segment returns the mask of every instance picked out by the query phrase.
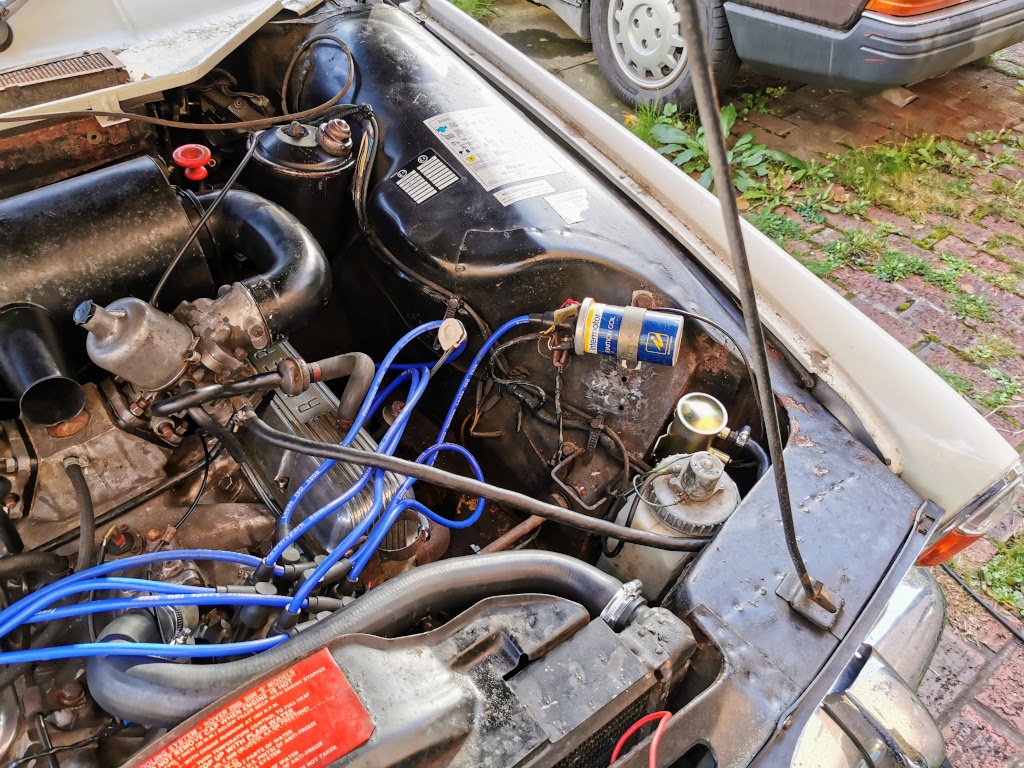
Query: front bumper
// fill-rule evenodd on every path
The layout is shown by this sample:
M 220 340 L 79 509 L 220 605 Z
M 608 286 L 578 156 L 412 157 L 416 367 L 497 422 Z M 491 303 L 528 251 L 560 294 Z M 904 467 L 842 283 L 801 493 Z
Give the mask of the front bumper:
M 738 56 L 752 68 L 770 74 L 857 93 L 873 93 L 893 86 L 910 85 L 945 73 L 1024 39 L 1024 0 L 974 0 L 944 10 L 912 17 L 899 18 L 866 11 L 850 30 L 840 31 L 730 2 L 724 3 Z
M 933 768 L 942 764 L 945 751 L 942 735 L 927 710 L 915 694 L 933 655 L 943 627 L 945 604 L 941 589 L 926 570 L 914 568 L 902 581 L 857 655 L 804 727 L 792 760 L 792 766 L 828 768 L 911 764 Z

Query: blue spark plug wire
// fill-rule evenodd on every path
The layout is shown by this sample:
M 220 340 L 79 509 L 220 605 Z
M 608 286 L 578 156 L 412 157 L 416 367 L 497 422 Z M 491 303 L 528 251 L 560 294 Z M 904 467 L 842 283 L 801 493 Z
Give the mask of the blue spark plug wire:
M 413 509 L 420 512 L 436 523 L 455 529 L 465 529 L 478 521 L 484 509 L 485 501 L 482 497 L 478 498 L 473 512 L 466 520 L 454 521 L 440 516 L 418 501 L 401 497 L 396 494 L 383 516 L 352 559 L 352 567 L 348 576 L 349 580 L 356 580 L 377 549 L 390 528 L 402 513 L 407 509 Z M 444 451 L 451 451 L 463 456 L 469 464 L 477 480 L 483 481 L 484 477 L 481 467 L 473 455 L 461 445 L 449 443 L 440 443 L 430 447 L 417 458 L 417 463 L 423 463 L 431 459 L 438 453 Z
M 421 325 L 406 333 L 391 349 L 380 364 L 362 405 L 353 423 L 342 441 L 341 446 L 348 447 L 354 441 L 371 412 L 376 396 L 384 377 L 398 355 L 412 340 L 425 333 L 435 330 L 440 327 L 443 321 L 433 321 Z M 280 521 L 282 525 L 288 525 L 298 505 L 306 494 L 337 462 L 332 459 L 326 459 L 318 467 L 296 490 L 283 509 Z M 268 559 L 268 563 L 276 562 L 279 552 L 273 560 Z
M 107 642 L 87 643 L 0 653 L 0 665 L 7 665 L 64 659 L 103 656 L 137 657 L 142 656 L 154 656 L 166 658 L 216 658 L 225 656 L 244 655 L 265 651 L 289 639 L 287 634 L 260 639 L 220 644 L 200 645 L 176 645 L 153 643 L 127 643 Z
M 170 550 L 138 555 L 98 565 L 70 575 L 39 589 L 0 612 L 0 637 L 4 636 L 41 608 L 71 595 L 102 588 L 105 581 L 97 578 L 109 574 L 151 564 L 186 559 L 190 560 L 227 562 L 256 568 L 261 562 L 258 558 L 245 554 L 215 550 Z M 283 575 L 283 569 L 278 569 L 278 575 Z M 87 585 L 94 580 L 96 587 Z
M 291 601 L 288 596 L 261 595 L 237 593 L 187 593 L 179 589 L 178 593 L 124 598 L 113 598 L 42 610 L 27 619 L 27 623 L 33 623 L 80 616 L 90 614 L 125 610 L 197 605 L 212 606 L 261 606 L 283 608 Z
M 466 457 L 477 474 L 479 465 L 471 454 L 460 446 L 444 443 L 459 406 L 479 366 L 500 338 L 511 329 L 531 322 L 529 315 L 522 315 L 506 322 L 484 341 L 464 375 L 446 415 L 434 448 L 444 445 Z M 408 492 L 416 482 L 416 478 L 407 478 L 394 496 L 391 504 L 371 537 L 376 543 L 371 550 L 369 539 L 353 558 L 353 566 L 348 576 L 351 581 L 356 580 L 384 536 L 402 511 L 396 511 L 396 505 L 403 503 Z M 485 500 L 480 498 L 470 518 L 471 522 L 460 525 L 453 525 L 453 521 L 438 516 L 423 505 L 418 503 L 404 507 L 418 509 L 440 524 L 458 528 L 465 527 L 478 520 L 484 511 Z M 428 450 L 417 460 L 433 465 L 440 450 Z M 484 479 L 480 473 L 477 479 Z
M 285 550 L 315 526 L 353 499 L 364 488 L 374 473 L 373 469 L 367 468 L 356 482 L 341 495 L 316 511 L 303 520 L 278 541 L 264 559 L 267 564 L 274 564 Z M 421 397 L 429 381 L 429 370 L 425 369 L 408 371 L 412 384 L 406 404 L 379 444 L 377 451 L 389 455 L 396 449 L 414 407 Z

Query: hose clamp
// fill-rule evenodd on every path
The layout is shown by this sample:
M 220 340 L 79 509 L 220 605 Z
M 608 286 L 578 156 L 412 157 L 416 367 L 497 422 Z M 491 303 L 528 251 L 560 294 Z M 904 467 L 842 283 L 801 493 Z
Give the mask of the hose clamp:
M 613 630 L 618 631 L 627 626 L 638 608 L 647 603 L 642 594 L 643 585 L 640 580 L 635 579 L 622 585 L 602 611 L 600 616 Z

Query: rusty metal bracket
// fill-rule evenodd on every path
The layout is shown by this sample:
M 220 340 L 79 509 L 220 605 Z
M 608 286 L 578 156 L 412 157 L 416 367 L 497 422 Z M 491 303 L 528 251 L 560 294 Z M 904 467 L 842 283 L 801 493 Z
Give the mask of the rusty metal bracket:
M 797 612 L 814 624 L 824 629 L 829 629 L 836 623 L 844 604 L 843 598 L 835 595 L 820 581 L 816 579 L 811 580 L 814 590 L 815 598 L 808 596 L 798 576 L 794 573 L 787 573 L 775 593 L 784 599 Z

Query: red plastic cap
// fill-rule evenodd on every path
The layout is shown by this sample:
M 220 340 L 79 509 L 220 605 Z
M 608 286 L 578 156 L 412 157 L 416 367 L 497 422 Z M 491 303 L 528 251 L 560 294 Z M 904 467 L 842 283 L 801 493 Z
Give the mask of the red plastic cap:
M 213 157 L 209 148 L 200 144 L 184 144 L 174 150 L 172 157 L 175 164 L 184 169 L 184 176 L 193 181 L 200 181 L 208 176 L 207 165 Z

